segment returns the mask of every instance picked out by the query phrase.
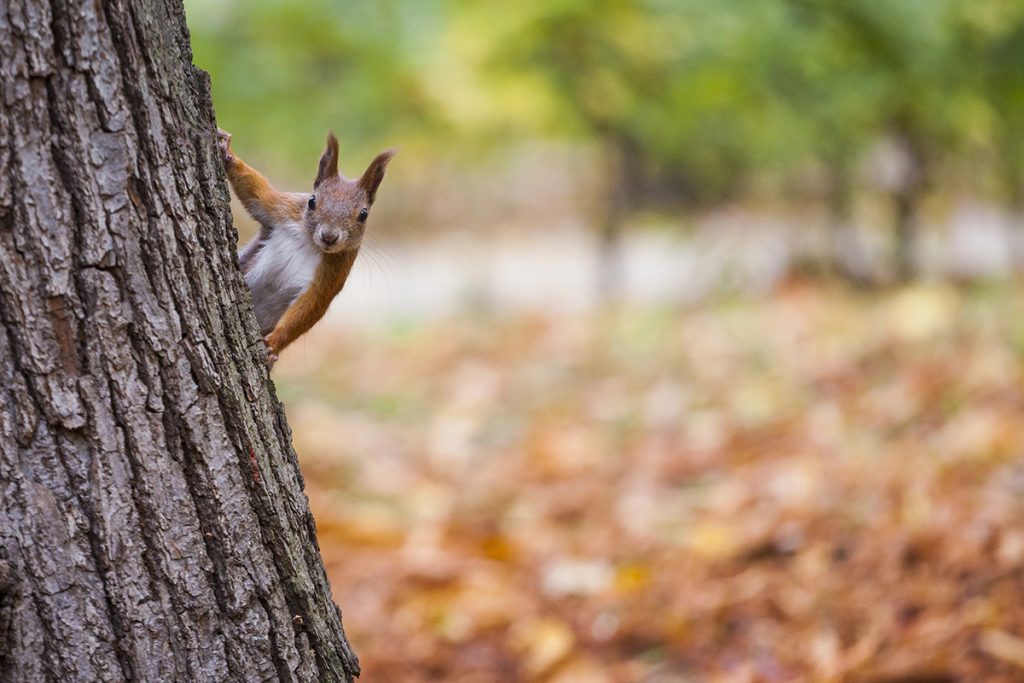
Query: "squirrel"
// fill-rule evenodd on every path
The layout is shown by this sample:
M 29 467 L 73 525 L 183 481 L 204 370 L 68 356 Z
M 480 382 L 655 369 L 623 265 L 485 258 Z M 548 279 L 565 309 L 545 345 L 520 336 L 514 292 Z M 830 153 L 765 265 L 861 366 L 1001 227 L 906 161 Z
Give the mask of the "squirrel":
M 262 174 L 238 158 L 231 149 L 231 134 L 218 128 L 218 144 L 229 182 L 248 213 L 260 224 L 259 233 L 237 253 L 244 279 L 252 294 L 255 313 L 266 345 L 268 365 L 272 367 L 285 347 L 307 331 L 322 318 L 331 302 L 344 286 L 360 248 L 369 212 L 394 150 L 388 150 L 376 156 L 358 180 L 348 179 L 338 172 L 338 141 L 333 133 L 329 133 L 311 193 L 277 191 Z

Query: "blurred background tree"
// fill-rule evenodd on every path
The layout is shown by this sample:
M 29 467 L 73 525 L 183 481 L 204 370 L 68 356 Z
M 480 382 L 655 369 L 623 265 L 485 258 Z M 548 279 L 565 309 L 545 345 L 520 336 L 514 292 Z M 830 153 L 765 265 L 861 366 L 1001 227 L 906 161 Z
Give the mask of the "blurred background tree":
M 526 143 L 570 150 L 563 158 L 570 192 L 583 196 L 581 221 L 593 227 L 599 251 L 598 286 L 607 295 L 620 288 L 622 228 L 639 212 L 660 214 L 668 225 L 685 226 L 685 218 L 710 207 L 748 203 L 766 197 L 798 209 L 811 199 L 825 210 L 830 231 L 827 259 L 835 272 L 865 281 L 916 276 L 923 205 L 932 193 L 967 193 L 1024 215 L 1024 4 L 1003 1 L 907 0 L 892 4 L 865 0 L 749 0 L 708 3 L 691 0 L 529 0 L 511 5 L 480 0 L 391 0 L 318 3 L 269 0 L 193 0 L 189 6 L 196 61 L 211 72 L 219 119 L 256 158 L 298 178 L 310 175 L 326 128 L 338 130 L 346 155 L 364 157 L 384 145 L 401 143 L 405 172 L 398 214 L 413 234 L 451 221 L 431 219 L 424 198 L 445 197 L 448 205 L 469 205 L 480 187 L 465 179 L 490 175 L 501 186 L 501 160 L 512 159 Z M 858 201 L 888 204 L 890 266 L 872 260 L 859 241 Z M 543 159 L 527 170 L 542 175 Z
M 956 29 L 963 39 L 970 56 L 964 69 L 985 105 L 984 112 L 989 118 L 983 139 L 991 151 L 993 173 L 1000 188 L 999 195 L 1013 213 L 1016 247 L 1015 261 L 1019 267 L 1024 262 L 1024 189 L 1024 4 L 989 1 L 957 5 Z
M 419 58 L 433 48 L 431 42 L 441 28 L 442 10 L 438 2 L 306 2 L 206 0 L 187 3 L 196 62 L 212 74 L 218 117 L 270 163 L 313 177 L 326 130 L 337 130 L 343 146 L 353 154 L 371 155 L 384 141 L 436 133 L 444 126 L 425 90 L 425 65 Z

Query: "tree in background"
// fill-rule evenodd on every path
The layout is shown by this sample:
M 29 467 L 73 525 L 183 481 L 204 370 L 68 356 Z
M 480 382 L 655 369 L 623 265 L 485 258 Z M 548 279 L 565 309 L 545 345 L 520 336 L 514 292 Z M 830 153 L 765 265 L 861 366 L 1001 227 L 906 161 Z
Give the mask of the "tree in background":
M 238 141 L 249 140 L 260 153 L 272 156 L 275 163 L 306 174 L 309 158 L 318 158 L 325 130 L 337 131 L 341 143 L 343 160 L 350 154 L 369 154 L 381 146 L 442 128 L 432 100 L 425 91 L 427 56 L 440 29 L 442 15 L 437 0 L 362 0 L 340 3 L 301 1 L 283 3 L 270 0 L 187 3 L 197 62 L 214 75 L 212 88 L 220 122 L 230 128 Z
M 858 238 L 855 222 L 855 204 L 860 164 L 876 138 L 878 86 L 872 70 L 866 67 L 858 45 L 849 39 L 844 22 L 834 4 L 801 0 L 791 0 L 786 8 L 786 22 L 776 34 L 776 39 L 759 61 L 763 81 L 781 103 L 778 111 L 790 122 L 787 127 L 785 173 L 793 173 L 811 163 L 821 168 L 821 185 L 829 229 L 828 267 L 834 274 L 860 282 L 870 281 L 875 275 Z
M 655 0 L 605 0 L 601 2 L 523 2 L 495 17 L 487 4 L 468 0 L 459 4 L 455 32 L 474 36 L 465 57 L 497 99 L 510 100 L 512 93 L 535 98 L 536 106 L 512 109 L 522 116 L 509 124 L 524 134 L 559 136 L 596 149 L 603 202 L 595 222 L 599 237 L 599 291 L 610 297 L 619 287 L 621 234 L 627 213 L 671 197 L 670 208 L 679 212 L 685 203 L 701 205 L 738 197 L 755 172 L 775 172 L 792 154 L 793 119 L 784 116 L 781 100 L 764 84 L 762 63 L 785 36 L 778 3 L 763 1 L 745 2 L 743 15 L 717 4 Z
M 920 209 L 932 172 L 945 149 L 958 143 L 961 128 L 960 91 L 950 60 L 956 59 L 954 35 L 947 20 L 949 3 L 909 2 L 891 6 L 867 2 L 783 3 L 754 0 L 742 3 L 660 2 L 656 0 L 607 0 L 603 2 L 523 3 L 496 19 L 485 2 L 462 2 L 461 31 L 477 35 L 476 67 L 489 75 L 491 86 L 524 92 L 526 82 L 547 102 L 547 118 L 533 115 L 524 122 L 542 124 L 534 129 L 597 142 L 606 181 L 604 209 L 598 221 L 605 292 L 617 280 L 615 263 L 625 212 L 645 202 L 644 187 L 669 182 L 676 197 L 700 203 L 741 197 L 752 177 L 782 178 L 800 171 L 813 159 L 824 166 L 833 233 L 832 250 L 837 263 L 854 251 L 850 237 L 857 170 L 865 152 L 883 137 L 891 140 L 901 163 L 890 188 L 894 210 L 894 269 L 902 280 L 912 277 Z M 853 268 L 861 278 L 870 276 L 862 258 L 854 258 Z
M 768 147 L 769 154 L 757 162 L 758 171 L 774 168 L 784 176 L 798 172 L 812 158 L 823 166 L 825 195 L 832 228 L 831 251 L 835 271 L 862 281 L 876 276 L 862 253 L 851 228 L 860 167 L 868 151 L 888 140 L 894 175 L 874 181 L 889 193 L 893 217 L 893 272 L 900 281 L 915 277 L 921 205 L 942 164 L 955 155 L 967 152 L 978 135 L 981 100 L 971 76 L 972 56 L 964 50 L 964 35 L 954 20 L 955 3 L 920 0 L 888 4 L 859 0 L 791 1 L 779 7 L 775 22 L 743 11 L 759 41 L 729 48 L 741 52 L 753 46 L 752 78 L 757 88 L 767 89 L 778 105 L 764 118 L 776 121 L 741 138 L 773 137 L 783 144 Z
M 997 176 L 1004 197 L 1013 215 L 1013 237 L 1017 244 L 1016 265 L 1024 268 L 1024 5 L 993 0 L 982 0 L 957 6 L 958 29 L 964 36 L 970 54 L 968 75 L 980 91 L 980 97 L 988 106 L 986 112 L 992 121 L 988 136 Z
M 963 84 L 956 76 L 956 37 L 950 29 L 948 2 L 924 0 L 882 4 L 861 0 L 833 4 L 852 43 L 858 46 L 861 58 L 878 82 L 876 132 L 892 140 L 901 162 L 890 189 L 894 218 L 894 268 L 897 278 L 906 282 L 917 274 L 916 254 L 922 202 L 933 178 L 935 167 L 946 150 L 957 144 L 963 131 L 959 118 Z
M 528 134 L 550 134 L 567 136 L 595 146 L 603 199 L 595 220 L 599 237 L 598 288 L 603 297 L 613 297 L 621 285 L 621 231 L 626 212 L 635 204 L 637 192 L 658 156 L 641 130 L 646 118 L 659 115 L 651 109 L 661 106 L 680 66 L 676 30 L 679 16 L 670 3 L 617 0 L 551 3 L 535 0 L 508 5 L 497 16 L 489 4 L 468 0 L 457 4 L 454 42 L 471 68 L 481 72 L 482 79 L 504 102 L 515 96 L 536 98 L 536 105 L 499 113 L 501 122 Z
M 347 149 L 396 143 L 414 147 L 426 172 L 460 156 L 471 174 L 483 151 L 510 157 L 526 140 L 540 138 L 568 144 L 593 162 L 584 173 L 600 177 L 600 209 L 588 218 L 599 236 L 601 289 L 607 293 L 617 288 L 622 227 L 633 210 L 655 208 L 679 218 L 696 208 L 752 198 L 752 187 L 795 205 L 804 199 L 786 191 L 815 176 L 830 217 L 832 258 L 837 270 L 864 280 L 888 271 L 902 280 L 915 276 L 922 205 L 935 187 L 978 190 L 998 177 L 1011 204 L 1023 203 L 1020 60 L 1022 5 L 1001 1 L 907 0 L 890 4 L 866 0 L 727 0 L 711 3 L 694 0 L 527 0 L 507 6 L 478 0 L 357 0 L 339 5 L 265 0 L 193 2 L 197 59 L 214 73 L 214 90 L 223 120 L 277 159 L 296 160 L 315 155 L 320 137 L 308 129 L 337 128 Z M 856 199 L 884 195 L 891 217 L 891 267 L 870 264 L 855 242 Z M 865 177 L 865 162 L 887 148 L 893 177 Z M 982 149 L 999 161 L 977 169 L 974 156 Z

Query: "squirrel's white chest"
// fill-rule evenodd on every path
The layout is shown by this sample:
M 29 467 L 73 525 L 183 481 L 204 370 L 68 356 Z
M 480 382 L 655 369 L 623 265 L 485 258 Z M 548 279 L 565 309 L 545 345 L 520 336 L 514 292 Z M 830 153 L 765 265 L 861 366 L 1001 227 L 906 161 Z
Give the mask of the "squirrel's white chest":
M 269 333 L 291 303 L 311 283 L 321 258 L 320 252 L 305 233 L 301 225 L 290 224 L 277 227 L 259 250 L 245 276 L 246 282 L 252 292 L 254 308 L 263 334 Z

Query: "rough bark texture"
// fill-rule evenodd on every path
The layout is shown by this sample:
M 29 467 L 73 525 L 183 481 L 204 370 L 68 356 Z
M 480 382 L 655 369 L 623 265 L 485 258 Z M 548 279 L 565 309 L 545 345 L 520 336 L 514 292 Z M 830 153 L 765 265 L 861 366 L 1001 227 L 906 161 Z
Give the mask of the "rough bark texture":
M 181 0 L 3 0 L 0 4 L 0 681 L 169 681 L 348 680 L 359 673 L 326 579 L 288 427 L 269 380 L 248 293 L 238 273 L 228 197 L 214 142 L 215 125 L 206 75 L 193 67 Z

